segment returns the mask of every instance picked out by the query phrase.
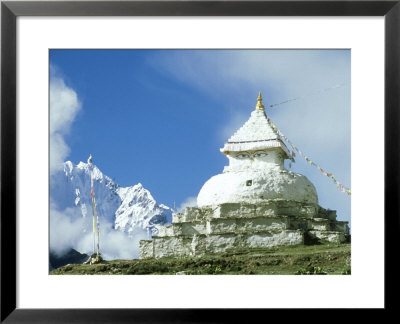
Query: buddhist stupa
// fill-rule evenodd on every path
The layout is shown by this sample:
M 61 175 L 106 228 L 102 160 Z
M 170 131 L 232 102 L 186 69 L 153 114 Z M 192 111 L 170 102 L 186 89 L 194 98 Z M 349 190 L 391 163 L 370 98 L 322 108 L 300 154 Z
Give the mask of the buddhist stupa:
M 172 256 L 201 256 L 207 253 L 216 253 L 226 251 L 227 249 L 309 244 L 313 242 L 326 241 L 339 243 L 346 241 L 349 237 L 348 222 L 336 220 L 336 211 L 322 208 L 319 204 L 315 187 L 305 176 L 285 170 L 284 163 L 286 159 L 293 159 L 278 130 L 266 116 L 261 94 L 259 93 L 256 106 L 249 118 L 227 141 L 220 151 L 228 157 L 229 163 L 221 173 L 210 178 L 202 187 L 197 198 L 197 207 L 186 207 L 184 211 L 173 214 L 172 224 L 158 227 L 158 234 L 153 236 L 152 240 L 140 240 L 140 258 L 146 258 Z
M 284 168 L 284 159 L 292 159 L 288 149 L 266 116 L 261 94 L 259 93 L 256 107 L 247 122 L 230 137 L 221 150 L 229 159 L 229 165 L 224 168 L 223 173 L 213 177 L 204 184 L 197 198 L 198 207 L 213 206 L 225 203 L 259 203 L 274 199 L 290 200 L 309 203 L 318 203 L 318 197 L 314 186 L 305 176 L 291 172 Z

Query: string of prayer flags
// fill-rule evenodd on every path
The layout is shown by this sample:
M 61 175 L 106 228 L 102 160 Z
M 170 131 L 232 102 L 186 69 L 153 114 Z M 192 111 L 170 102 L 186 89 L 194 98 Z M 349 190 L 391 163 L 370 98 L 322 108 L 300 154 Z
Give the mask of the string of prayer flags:
M 339 88 L 345 85 L 345 83 L 340 83 L 342 84 L 337 84 L 331 87 L 316 91 L 307 95 L 301 96 L 294 98 L 286 100 L 276 104 L 272 104 L 268 106 L 269 108 L 277 106 L 290 102 L 305 98 L 309 96 L 317 95 L 323 92 Z
M 351 189 L 346 187 L 337 180 L 332 173 L 329 173 L 323 170 L 320 166 L 315 163 L 301 151 L 283 134 L 280 131 L 268 117 L 267 116 L 267 120 L 272 128 L 277 132 L 279 136 L 283 138 L 287 143 L 289 143 L 292 148 L 293 149 L 291 155 L 293 163 L 294 161 L 293 157 L 297 156 L 296 155 L 295 151 L 299 154 L 300 154 L 302 158 L 306 160 L 306 162 L 312 166 L 314 166 L 319 170 L 321 174 L 330 178 L 331 178 L 337 187 L 339 191 L 343 192 L 349 195 L 351 195 Z M 291 163 L 290 162 L 289 167 L 291 167 Z M 340 84 L 339 86 L 335 86 L 337 87 L 341 86 Z
M 90 168 L 91 184 L 90 193 L 92 200 L 92 206 L 93 228 L 93 253 L 95 253 L 96 249 L 96 231 L 97 233 L 97 256 L 96 260 L 98 259 L 100 252 L 99 242 L 100 236 L 100 229 L 99 218 L 94 190 L 94 182 L 93 169 L 94 167 L 92 163 L 92 158 L 91 153 L 88 159 L 88 164 Z

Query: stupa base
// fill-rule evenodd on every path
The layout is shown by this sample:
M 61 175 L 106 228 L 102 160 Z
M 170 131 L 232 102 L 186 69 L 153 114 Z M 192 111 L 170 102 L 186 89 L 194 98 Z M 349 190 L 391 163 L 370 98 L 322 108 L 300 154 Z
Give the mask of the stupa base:
M 140 258 L 156 258 L 176 256 L 201 256 L 207 253 L 218 253 L 234 248 L 269 247 L 287 245 L 298 245 L 321 241 L 341 243 L 347 240 L 349 236 L 349 230 L 347 222 L 336 221 L 336 212 L 324 209 L 316 204 L 307 204 L 291 201 L 276 200 L 257 205 L 236 203 L 223 204 L 218 206 L 197 208 L 189 207 L 182 213 L 174 214 L 172 224 L 165 226 L 160 226 L 158 235 L 151 240 L 140 240 Z

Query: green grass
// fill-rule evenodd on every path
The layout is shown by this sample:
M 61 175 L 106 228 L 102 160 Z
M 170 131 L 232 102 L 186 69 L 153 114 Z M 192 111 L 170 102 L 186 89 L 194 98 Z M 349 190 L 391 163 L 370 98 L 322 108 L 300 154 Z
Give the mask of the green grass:
M 202 257 L 181 257 L 177 258 L 169 257 L 157 259 L 133 260 L 122 260 L 104 261 L 99 264 L 92 265 L 72 264 L 54 270 L 49 274 L 56 275 L 137 275 L 141 274 L 162 275 L 182 274 L 193 275 L 204 275 L 243 274 L 247 275 L 256 274 L 300 275 L 307 274 L 328 274 L 347 275 L 351 273 L 350 262 L 351 244 L 322 244 L 309 246 L 292 246 L 265 248 L 236 249 L 217 254 L 208 254 Z

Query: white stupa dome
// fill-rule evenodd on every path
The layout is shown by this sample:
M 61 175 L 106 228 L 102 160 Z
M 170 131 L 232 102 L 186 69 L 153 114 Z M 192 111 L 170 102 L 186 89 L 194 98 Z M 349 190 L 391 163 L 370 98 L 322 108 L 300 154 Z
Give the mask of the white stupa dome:
M 288 171 L 284 167 L 284 159 L 291 159 L 289 151 L 275 128 L 270 123 L 265 113 L 260 92 L 256 109 L 252 112 L 249 119 L 228 141 L 221 150 L 229 158 L 229 166 L 225 167 L 223 173 L 212 177 L 204 184 L 197 197 L 197 207 L 214 206 L 225 203 L 248 203 L 252 204 L 274 200 L 289 200 L 307 203 L 318 203 L 318 198 L 315 187 L 305 176 Z
M 308 203 L 318 203 L 317 193 L 314 186 L 305 176 L 284 170 L 283 171 L 259 170 L 250 170 L 245 172 L 228 172 L 214 176 L 207 181 L 203 186 L 197 198 L 198 207 L 211 206 L 226 203 L 249 203 L 254 204 L 273 199 L 290 200 Z

